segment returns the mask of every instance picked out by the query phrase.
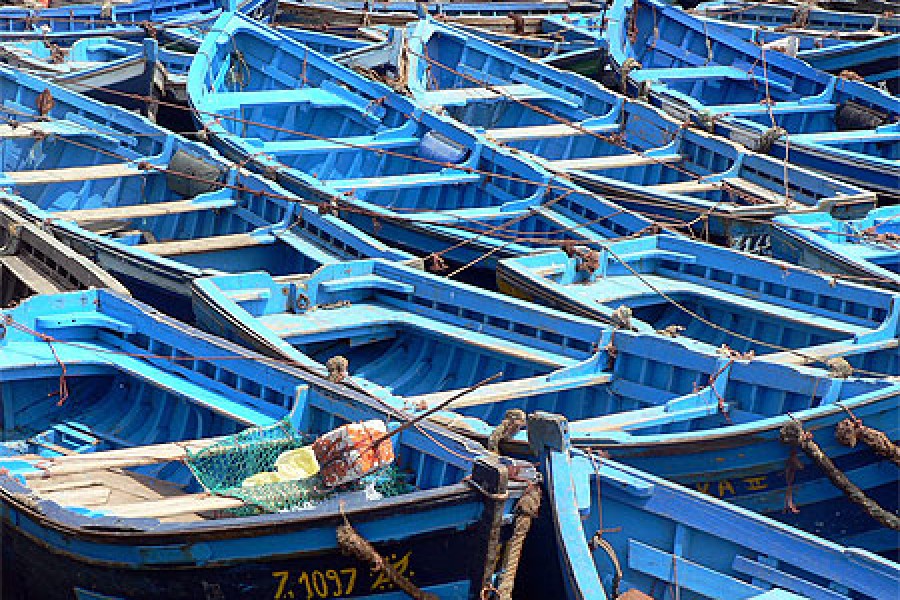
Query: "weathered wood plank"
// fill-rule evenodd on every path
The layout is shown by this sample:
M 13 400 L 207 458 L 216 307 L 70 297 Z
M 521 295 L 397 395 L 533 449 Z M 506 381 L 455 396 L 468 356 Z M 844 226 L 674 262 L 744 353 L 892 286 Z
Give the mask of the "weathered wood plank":
M 166 518 L 180 515 L 238 508 L 244 505 L 243 501 L 235 498 L 217 496 L 201 493 L 176 497 L 140 502 L 109 507 L 107 511 L 120 517 L 133 518 Z
M 146 251 L 161 256 L 173 256 L 198 253 L 240 249 L 263 245 L 265 241 L 258 237 L 244 233 L 208 237 L 185 240 L 179 240 L 142 244 L 136 247 Z
M 124 468 L 183 460 L 187 455 L 187 451 L 196 452 L 218 442 L 222 438 L 209 438 L 209 439 L 167 443 L 83 454 L 67 455 L 44 460 L 36 463 L 43 470 L 36 474 L 27 476 L 28 480 L 82 473 L 112 468 Z
M 41 170 L 4 172 L 1 176 L 17 185 L 31 185 L 61 183 L 114 178 L 141 175 L 146 173 L 130 163 L 116 163 L 111 164 Z
M 144 218 L 180 214 L 233 206 L 234 202 L 231 198 L 218 202 L 197 202 L 189 200 L 142 204 L 101 208 L 59 211 L 53 213 L 53 217 L 74 221 L 80 224 L 96 222 Z
M 548 161 L 550 167 L 557 171 L 580 170 L 590 171 L 622 168 L 660 164 L 667 164 L 676 163 L 682 160 L 682 156 L 675 154 L 649 156 L 638 154 L 628 154 L 624 155 L 589 157 L 583 158 Z

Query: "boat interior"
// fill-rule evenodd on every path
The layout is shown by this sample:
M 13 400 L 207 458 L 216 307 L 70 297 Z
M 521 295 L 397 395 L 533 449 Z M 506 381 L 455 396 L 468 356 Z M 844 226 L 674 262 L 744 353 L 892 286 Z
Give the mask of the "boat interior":
M 245 507 L 239 498 L 205 494 L 184 459 L 247 427 L 272 428 L 285 418 L 299 433 L 313 437 L 346 423 L 376 417 L 379 413 L 369 405 L 336 400 L 287 369 L 259 364 L 261 360 L 229 360 L 247 352 L 153 314 L 145 315 L 137 304 L 104 291 L 31 299 L 8 313 L 13 321 L 25 330 L 8 324 L 0 353 L 0 392 L 4 398 L 0 465 L 21 478 L 39 499 L 51 500 L 88 516 L 111 516 L 176 521 L 193 521 L 230 515 L 219 511 Z M 460 482 L 467 470 L 466 457 L 443 451 L 423 434 L 410 429 L 393 439 L 397 466 L 413 489 L 431 489 Z M 32 331 L 53 337 L 55 351 Z M 59 374 L 59 362 L 68 365 L 63 381 Z M 460 445 L 450 437 L 444 443 Z
M 221 53 L 229 58 L 211 64 L 206 78 L 212 79 L 212 90 L 204 90 L 197 96 L 222 118 L 223 142 L 251 151 L 261 164 L 310 188 L 324 188 L 333 193 L 393 211 L 413 210 L 442 211 L 535 202 L 547 176 L 502 153 L 485 149 L 471 133 L 461 132 L 440 117 L 419 112 L 410 101 L 295 42 L 235 17 L 237 30 L 224 33 L 217 43 L 240 50 Z
M 446 423 L 486 436 L 503 419 L 507 409 L 518 408 L 529 414 L 542 411 L 563 415 L 569 420 L 572 436 L 582 443 L 603 439 L 632 440 L 627 436 L 654 436 L 712 430 L 725 426 L 747 424 L 871 393 L 898 393 L 890 381 L 882 379 L 831 379 L 824 370 L 804 368 L 762 360 L 747 361 L 701 351 L 691 343 L 677 340 L 653 338 L 619 330 L 614 335 L 614 358 L 600 342 L 601 351 L 592 362 L 594 372 L 581 368 L 558 372 L 537 380 L 530 390 L 506 396 L 488 388 L 477 390 L 453 403 L 440 416 Z M 405 398 L 413 405 L 432 406 L 447 398 L 447 393 Z
M 857 285 L 833 282 L 832 278 L 797 269 L 785 270 L 785 264 L 746 255 L 699 242 L 668 236 L 656 236 L 611 243 L 596 255 L 596 268 L 583 257 L 570 257 L 562 252 L 547 252 L 504 260 L 503 277 L 514 290 L 518 288 L 538 299 L 552 296 L 556 304 L 562 303 L 579 314 L 603 314 L 607 319 L 618 306 L 629 306 L 634 319 L 657 331 L 677 328 L 677 334 L 717 347 L 724 345 L 737 352 L 761 355 L 792 350 L 806 350 L 838 342 L 852 343 L 878 337 L 893 338 L 900 318 L 900 295 Z
M 588 359 L 603 329 L 600 325 L 533 307 L 513 299 L 491 293 L 491 303 L 483 297 L 490 293 L 442 280 L 424 272 L 378 260 L 327 265 L 306 279 L 280 282 L 263 273 L 234 277 L 222 276 L 203 279 L 193 284 L 208 305 L 207 319 L 235 324 L 217 330 L 233 338 L 244 332 L 243 339 L 261 339 L 264 348 L 301 363 L 307 356 L 321 365 L 338 355 L 347 359 L 353 380 L 376 395 L 406 396 L 463 389 L 500 374 L 491 384 L 510 387 Z

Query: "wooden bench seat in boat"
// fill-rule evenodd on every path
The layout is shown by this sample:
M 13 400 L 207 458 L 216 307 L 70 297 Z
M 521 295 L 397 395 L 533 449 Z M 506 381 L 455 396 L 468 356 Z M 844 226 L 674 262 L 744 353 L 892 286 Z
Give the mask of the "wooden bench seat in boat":
M 600 134 L 607 134 L 619 131 L 621 126 L 615 123 L 599 126 L 593 126 L 585 125 L 581 127 L 573 126 L 562 123 L 519 127 L 513 127 L 489 129 L 485 132 L 488 137 L 498 142 L 506 142 L 520 140 L 530 140 L 565 137 L 585 134 L 585 130 Z
M 668 164 L 680 162 L 683 158 L 681 155 L 675 154 L 645 155 L 635 153 L 610 156 L 603 156 L 546 161 L 547 166 L 555 171 L 567 171 L 578 170 L 591 171 L 624 168 L 660 164 Z
M 773 203 L 784 203 L 786 200 L 784 194 L 755 183 L 743 178 L 727 178 L 722 181 L 740 193 L 747 194 L 760 199 Z
M 846 341 L 839 341 L 793 352 L 786 351 L 765 355 L 758 358 L 780 364 L 807 365 L 834 357 L 845 357 L 883 350 L 900 348 L 900 339 L 893 338 L 870 342 L 850 343 Z
M 153 172 L 138 169 L 134 163 L 115 163 L 109 164 L 40 170 L 16 171 L 7 171 L 0 174 L 0 185 L 33 185 L 61 183 L 145 175 Z
M 723 185 L 721 180 L 714 181 L 702 180 L 690 180 L 688 181 L 672 182 L 645 186 L 645 188 L 653 192 L 672 193 L 686 194 L 699 193 L 721 189 Z
M 300 89 L 270 90 L 246 92 L 219 92 L 214 95 L 217 110 L 223 110 L 236 109 L 245 106 L 268 106 L 282 104 L 312 104 L 323 107 L 338 107 L 347 106 L 347 101 L 328 91 L 320 88 L 302 88 Z
M 136 248 L 161 256 L 173 256 L 240 249 L 270 244 L 275 240 L 273 235 L 255 235 L 248 233 L 239 233 L 216 236 L 204 237 L 185 240 L 177 240 L 140 244 Z
M 710 65 L 711 66 L 687 67 L 672 69 L 638 69 L 630 72 L 628 76 L 636 82 L 653 81 L 661 79 L 667 80 L 685 79 L 694 81 L 700 79 L 729 79 L 753 81 L 762 83 L 764 79 L 746 70 L 730 66 Z M 790 85 L 770 75 L 769 86 L 785 92 L 791 91 Z
M 445 171 L 426 173 L 365 178 L 357 178 L 329 180 L 328 183 L 340 190 L 385 190 L 468 184 L 480 182 L 483 177 L 477 173 L 468 173 L 458 170 L 452 170 L 451 172 Z
M 587 286 L 582 293 L 599 302 L 610 305 L 626 300 L 633 308 L 661 301 L 659 294 L 648 286 L 646 282 L 650 283 L 658 290 L 670 296 L 690 295 L 730 304 L 747 310 L 772 315 L 780 319 L 806 325 L 811 325 L 850 336 L 868 333 L 871 329 L 807 312 L 800 309 L 774 305 L 764 301 L 731 293 L 712 287 L 650 274 L 642 274 L 640 279 L 632 274 L 614 277 L 616 293 L 603 297 L 597 297 L 597 290 Z M 579 286 L 575 286 L 572 292 L 579 293 Z
M 634 570 L 671 584 L 677 584 L 681 589 L 690 591 L 704 597 L 727 598 L 743 598 L 755 600 L 798 600 L 804 597 L 789 591 L 758 586 L 709 568 L 688 559 L 643 543 L 634 539 L 628 539 L 627 566 Z
M 534 100 L 559 100 L 560 98 L 552 92 L 539 89 L 524 83 L 492 86 L 491 88 L 481 87 L 452 88 L 441 90 L 430 90 L 420 95 L 420 102 L 425 106 L 431 107 L 435 106 L 462 105 L 470 101 L 489 100 L 500 98 L 508 98 L 525 101 Z
M 837 105 L 832 103 L 814 102 L 783 101 L 777 102 L 770 106 L 758 103 L 748 103 L 728 104 L 705 107 L 705 111 L 712 115 L 726 113 L 730 115 L 739 116 L 768 115 L 770 111 L 774 114 L 825 112 L 832 113 L 837 109 Z M 792 142 L 795 136 L 791 134 Z
M 231 207 L 235 205 L 234 198 L 219 198 L 214 201 L 197 201 L 197 199 L 177 201 L 97 208 L 91 208 L 61 211 L 53 212 L 53 217 L 74 221 L 80 224 L 95 222 L 136 219 L 143 218 L 155 217 Z
M 388 149 L 411 148 L 418 146 L 421 140 L 415 137 L 352 136 L 339 138 L 339 140 L 333 141 L 313 139 L 279 140 L 262 142 L 256 145 L 259 151 L 269 154 L 280 155 L 317 154 L 324 152 L 357 151 L 364 149 Z
M 544 375 L 486 385 L 474 390 L 447 406 L 447 410 L 459 409 L 487 404 L 492 404 L 516 399 L 525 396 L 532 396 L 605 384 L 611 381 L 612 375 L 608 373 L 598 373 L 557 379 Z M 413 405 L 430 408 L 439 404 L 456 394 L 459 390 L 448 390 L 407 397 L 407 401 Z
M 15 255 L 9 255 L 7 256 L 0 256 L 0 267 L 4 268 L 14 275 L 17 279 L 25 283 L 36 294 L 53 294 L 62 291 L 50 282 L 47 277 L 34 269 L 20 257 Z
M 96 133 L 71 121 L 37 121 L 33 122 L 22 122 L 14 125 L 10 124 L 4 124 L 0 125 L 0 139 L 9 139 L 32 138 L 38 136 L 45 136 L 57 134 L 64 134 L 83 133 L 87 135 L 99 135 Z
M 391 328 L 408 327 L 426 331 L 443 338 L 448 338 L 458 343 L 474 346 L 533 363 L 555 368 L 573 366 L 578 361 L 561 355 L 524 346 L 520 344 L 444 322 L 440 322 L 392 307 L 360 303 L 335 309 L 309 312 L 303 315 L 284 313 L 274 314 L 258 317 L 259 323 L 290 343 L 307 344 L 369 334 L 376 328 Z
M 185 460 L 188 450 L 196 452 L 217 443 L 221 438 L 166 443 L 79 454 L 68 454 L 52 458 L 34 457 L 40 468 L 25 474 L 26 482 L 38 497 L 53 501 L 64 506 L 79 506 L 121 517 L 193 520 L 208 512 L 241 507 L 243 502 L 234 498 L 214 496 L 205 493 L 187 494 L 181 485 L 125 470 L 129 468 Z

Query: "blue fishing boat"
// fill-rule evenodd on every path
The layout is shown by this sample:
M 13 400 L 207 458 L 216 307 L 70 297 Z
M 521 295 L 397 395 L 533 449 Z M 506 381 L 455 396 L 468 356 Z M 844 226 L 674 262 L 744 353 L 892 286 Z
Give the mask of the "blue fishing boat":
M 394 462 L 354 484 L 330 487 L 317 477 L 252 486 L 245 478 L 270 468 L 282 451 L 299 447 L 345 423 L 403 418 L 372 399 L 266 359 L 177 322 L 127 298 L 103 290 L 36 297 L 4 313 L 0 376 L 4 413 L 0 484 L 4 598 L 88 599 L 233 597 L 270 598 L 316 596 L 399 598 L 402 579 L 409 590 L 438 597 L 477 598 L 483 586 L 496 585 L 493 568 L 515 504 L 534 475 L 528 464 L 490 456 L 478 445 L 426 424 L 399 427 L 390 440 Z M 402 578 L 393 578 L 371 561 L 387 561 Z
M 285 26 L 277 27 L 277 30 L 288 37 L 326 56 L 333 56 L 355 51 L 365 48 L 375 40 L 366 40 L 361 37 L 349 37 L 318 31 Z
M 264 177 L 236 169 L 203 144 L 190 142 L 130 112 L 102 104 L 32 76 L 0 66 L 0 95 L 4 100 L 2 181 L 14 191 L 0 193 L 1 200 L 42 223 L 46 229 L 120 279 L 136 296 L 190 321 L 190 281 L 203 274 L 264 269 L 276 275 L 308 272 L 328 261 L 380 256 L 404 260 L 411 257 L 371 239 L 337 219 L 324 215 Z
M 792 265 L 683 238 L 668 236 L 652 236 L 609 243 L 598 250 L 546 251 L 500 261 L 497 272 L 499 287 L 504 291 L 570 312 L 621 326 L 623 306 L 630 310 L 629 326 L 638 331 L 658 331 L 673 337 L 682 336 L 711 345 L 711 349 L 726 347 L 739 353 L 761 355 L 794 350 L 824 355 L 835 348 L 874 337 L 893 338 L 900 316 L 900 295 L 855 284 L 835 281 L 831 275 L 820 275 Z
M 900 209 L 895 206 L 887 206 L 873 210 L 864 219 L 850 220 L 838 220 L 827 214 L 813 213 L 776 218 L 771 236 L 771 251 L 774 256 L 798 264 L 802 264 L 824 272 L 848 276 L 864 283 L 894 289 L 900 289 L 900 248 L 898 244 L 900 233 Z
M 823 9 L 813 5 L 797 5 L 749 2 L 742 0 L 718 0 L 699 4 L 692 12 L 699 15 L 726 22 L 756 27 L 762 29 L 791 32 L 797 30 L 807 35 L 817 31 L 824 37 L 829 35 L 833 38 L 844 36 L 854 36 L 858 39 L 874 38 L 880 35 L 900 33 L 900 17 L 886 13 L 870 14 Z
M 900 33 L 859 42 L 850 42 L 799 52 L 797 56 L 815 68 L 837 74 L 849 71 L 861 78 L 867 83 L 875 85 L 883 82 L 889 92 L 896 96 L 900 94 L 900 68 L 896 67 L 900 60 Z
M 68 45 L 86 37 L 105 36 L 143 38 L 149 31 L 178 23 L 209 24 L 223 8 L 230 8 L 235 2 L 241 11 L 255 18 L 268 19 L 274 14 L 276 3 L 272 0 L 136 0 L 135 2 L 107 7 L 95 4 L 84 4 L 66 7 L 39 9 L 31 9 L 10 7 L 0 8 L 0 40 L 47 40 Z
M 883 82 L 889 91 L 896 95 L 900 89 L 900 55 L 898 49 L 900 42 L 900 19 L 885 15 L 871 15 L 819 10 L 811 8 L 728 2 L 715 2 L 699 5 L 694 13 L 706 18 L 709 27 L 720 29 L 738 37 L 799 58 L 816 68 L 847 78 L 857 79 L 875 85 Z
M 69 89 L 82 93 L 97 100 L 139 112 L 155 120 L 158 108 L 158 101 L 164 96 L 167 84 L 166 68 L 161 60 L 158 44 L 155 39 L 147 38 L 142 44 L 117 40 L 113 38 L 84 38 L 67 50 L 43 41 L 11 42 L 0 44 L 0 62 L 20 70 L 35 74 Z
M 896 563 L 859 549 L 839 546 L 777 522 L 602 457 L 572 449 L 564 418 L 539 412 L 528 419 L 529 441 L 540 462 L 549 501 L 553 536 L 564 581 L 565 597 L 574 600 L 604 600 L 608 598 L 786 598 L 889 598 L 900 585 L 900 568 Z M 543 597 L 564 597 L 539 577 L 529 578 L 527 589 L 544 592 Z M 546 542 L 533 566 L 537 572 L 546 573 Z M 539 544 L 542 540 L 532 536 L 527 544 Z
M 445 117 L 424 110 L 388 86 L 366 78 L 270 28 L 236 14 L 227 14 L 218 20 L 191 67 L 187 91 L 200 123 L 224 154 L 270 176 L 295 192 L 313 197 L 359 229 L 418 254 L 436 254 L 440 260 L 459 263 L 491 273 L 497 258 L 519 253 L 523 246 L 546 245 L 547 240 L 606 238 L 636 234 L 653 224 L 601 198 L 579 190 L 511 151 L 500 149 Z
M 48 233 L 7 207 L 0 205 L 0 308 L 12 307 L 27 297 L 37 294 L 46 294 L 83 289 L 108 289 L 127 295 L 127 290 L 117 280 L 87 259 L 73 252 Z
M 424 19 L 386 44 L 348 57 L 354 63 L 384 72 L 385 66 L 400 65 L 394 86 L 405 86 L 420 105 L 442 111 L 462 124 L 481 129 L 491 142 L 532 155 L 547 169 L 567 176 L 586 188 L 641 213 L 652 215 L 666 224 L 691 224 L 705 235 L 730 243 L 752 224 L 764 227 L 770 215 L 817 208 L 860 217 L 874 204 L 874 195 L 857 187 L 793 167 L 746 150 L 736 144 L 683 125 L 642 102 L 629 101 L 580 75 L 565 73 L 453 27 Z
M 361 28 L 380 26 L 402 26 L 418 20 L 420 10 L 431 14 L 440 19 L 485 30 L 521 35 L 540 32 L 543 16 L 550 14 L 564 14 L 572 12 L 595 12 L 601 8 L 597 3 L 562 0 L 497 0 L 477 2 L 421 2 L 395 0 L 372 2 L 365 0 L 345 0 L 328 2 L 297 0 L 280 0 L 278 7 L 278 22 L 304 28 L 353 35 Z
M 610 26 L 604 30 L 612 66 L 631 93 L 645 95 L 681 120 L 689 119 L 771 156 L 840 177 L 878 192 L 887 198 L 897 198 L 898 160 L 900 149 L 900 99 L 862 83 L 848 80 L 819 71 L 794 58 L 765 49 L 724 32 L 708 30 L 702 20 L 657 0 L 616 0 L 608 13 Z M 583 24 L 592 27 L 596 24 L 589 20 Z
M 608 328 L 596 343 L 597 353 L 577 366 L 529 378 L 528 385 L 485 386 L 432 417 L 468 436 L 488 440 L 513 410 L 558 412 L 569 418 L 572 441 L 577 446 L 605 452 L 615 459 L 841 543 L 892 554 L 898 546 L 898 532 L 883 525 L 873 515 L 890 517 L 898 511 L 896 466 L 863 446 L 848 447 L 835 436 L 840 422 L 853 418 L 897 441 L 900 436 L 898 412 L 900 358 L 896 318 L 891 329 L 884 328 L 855 340 L 823 346 L 822 352 L 790 350 L 752 357 L 725 347 L 714 353 L 693 340 Z M 790 444 L 798 432 L 804 442 L 811 438 L 832 463 L 827 472 Z M 446 392 L 403 397 L 403 406 L 425 411 L 447 398 Z M 521 431 L 499 446 L 509 453 L 524 453 L 525 438 Z M 830 478 L 842 472 L 857 489 L 837 487 Z M 852 502 L 849 497 L 870 499 L 872 512 Z
M 194 282 L 195 312 L 202 328 L 275 357 L 330 375 L 343 377 L 376 396 L 398 398 L 449 393 L 501 372 L 501 381 L 481 388 L 521 394 L 560 368 L 566 372 L 550 379 L 564 386 L 580 380 L 578 365 L 592 357 L 594 343 L 606 329 L 602 324 L 580 319 L 384 260 L 369 260 L 326 265 L 307 277 L 275 278 L 266 273 L 201 278 Z

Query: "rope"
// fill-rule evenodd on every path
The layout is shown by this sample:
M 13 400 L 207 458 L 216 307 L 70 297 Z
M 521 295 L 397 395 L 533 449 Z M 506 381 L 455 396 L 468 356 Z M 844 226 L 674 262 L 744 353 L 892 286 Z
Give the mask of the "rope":
M 795 419 L 785 424 L 780 431 L 781 442 L 795 448 L 799 448 L 816 464 L 823 470 L 833 485 L 843 492 L 849 501 L 859 506 L 870 516 L 884 526 L 900 532 L 900 517 L 886 510 L 869 497 L 846 476 L 843 472 L 839 470 L 814 440 L 809 432 L 804 431 L 802 424 Z
M 845 408 L 851 416 L 838 423 L 835 429 L 835 438 L 841 444 L 847 447 L 854 448 L 860 440 L 875 452 L 875 454 L 890 461 L 900 468 L 900 446 L 892 442 L 890 438 L 883 432 L 864 425 L 862 421 Z
M 419 588 L 395 568 L 393 564 L 383 558 L 372 545 L 358 533 L 344 516 L 345 523 L 339 526 L 336 531 L 337 540 L 341 553 L 371 565 L 373 570 L 386 578 L 395 586 L 415 600 L 439 600 L 439 596 L 424 591 Z
M 620 562 L 614 548 L 602 535 L 602 531 L 597 531 L 588 543 L 588 546 L 591 551 L 595 551 L 598 548 L 602 549 L 609 557 L 613 565 L 615 571 L 612 583 L 612 592 L 611 597 L 615 599 L 620 597 L 619 590 L 620 584 L 623 577 L 623 573 Z
M 518 500 L 514 511 L 516 516 L 511 537 L 507 543 L 501 566 L 502 573 L 500 583 L 497 589 L 497 596 L 499 600 L 510 600 L 511 598 L 524 543 L 533 522 L 538 516 L 542 499 L 541 485 L 533 481 L 528 486 L 523 494 Z
M 487 441 L 487 449 L 492 452 L 499 453 L 499 446 L 501 442 L 509 439 L 525 427 L 527 420 L 525 412 L 517 408 L 507 410 L 504 418 L 498 426 L 491 433 Z
M 339 383 L 349 376 L 349 363 L 348 359 L 342 356 L 335 356 L 330 358 L 326 362 L 326 366 L 328 373 L 328 380 L 335 383 Z

